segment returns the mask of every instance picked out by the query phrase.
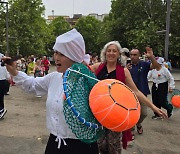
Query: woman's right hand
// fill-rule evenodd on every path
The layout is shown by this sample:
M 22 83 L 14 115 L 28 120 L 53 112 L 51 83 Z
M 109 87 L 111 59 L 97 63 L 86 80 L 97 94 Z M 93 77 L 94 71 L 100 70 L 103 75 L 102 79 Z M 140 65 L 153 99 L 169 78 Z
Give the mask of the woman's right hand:
M 7 57 L 5 56 L 0 59 L 4 62 L 5 62 L 5 67 L 6 65 L 7 70 L 12 76 L 16 76 L 18 73 L 16 65 L 16 61 L 14 61 L 9 64 L 6 63 L 6 60 L 11 60 L 11 57 Z

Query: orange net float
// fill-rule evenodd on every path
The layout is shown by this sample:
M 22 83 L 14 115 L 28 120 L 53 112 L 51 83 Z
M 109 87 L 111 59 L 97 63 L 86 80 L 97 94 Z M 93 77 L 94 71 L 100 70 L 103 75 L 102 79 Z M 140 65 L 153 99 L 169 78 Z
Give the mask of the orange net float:
M 92 112 L 97 120 L 106 128 L 116 132 L 119 132 L 127 130 L 133 127 L 138 121 L 140 117 L 140 104 L 136 96 L 132 90 L 123 83 L 118 80 L 112 79 L 105 79 L 107 80 L 102 80 L 97 83 L 92 89 L 89 96 L 89 104 Z
M 177 107 L 175 108 L 180 108 L 180 95 L 174 95 L 171 100 L 173 106 Z

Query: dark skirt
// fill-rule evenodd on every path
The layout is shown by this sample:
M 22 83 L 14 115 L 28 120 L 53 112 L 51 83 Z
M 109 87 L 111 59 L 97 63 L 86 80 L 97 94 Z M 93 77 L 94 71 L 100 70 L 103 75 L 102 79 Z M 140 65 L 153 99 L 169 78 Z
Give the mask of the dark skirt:
M 59 149 L 58 148 L 58 142 L 55 141 L 57 137 L 52 134 L 51 133 L 46 147 L 45 154 L 77 154 L 75 153 L 80 154 L 98 154 L 98 147 L 96 141 L 95 143 L 87 144 L 77 139 L 64 139 L 67 145 L 64 145 L 63 141 L 61 139 L 61 145 Z

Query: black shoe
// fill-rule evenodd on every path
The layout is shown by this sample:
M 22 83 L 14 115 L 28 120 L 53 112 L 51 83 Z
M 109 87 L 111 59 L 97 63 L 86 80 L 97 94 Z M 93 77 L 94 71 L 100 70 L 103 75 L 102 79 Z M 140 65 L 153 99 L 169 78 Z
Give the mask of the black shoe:
M 168 104 L 172 106 L 169 107 L 171 108 L 167 110 L 167 113 L 169 119 L 173 114 L 173 106 L 170 104 Z
M 173 115 L 173 111 L 169 112 L 167 112 L 168 118 L 169 118 Z
M 5 109 L 4 108 L 3 112 L 0 113 L 0 119 L 2 119 L 6 113 L 8 111 Z
M 152 119 L 156 120 L 159 119 L 163 119 L 159 116 L 155 115 L 151 117 L 153 118 Z

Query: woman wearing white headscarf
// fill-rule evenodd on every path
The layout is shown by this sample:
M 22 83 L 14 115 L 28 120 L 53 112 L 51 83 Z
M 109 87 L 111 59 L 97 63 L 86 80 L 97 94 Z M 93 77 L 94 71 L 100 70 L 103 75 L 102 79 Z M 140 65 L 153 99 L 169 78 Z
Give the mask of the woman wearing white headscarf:
M 24 73 L 16 70 L 15 63 L 11 65 L 6 65 L 7 69 L 10 73 L 10 74 L 14 76 L 14 80 L 17 85 L 21 86 L 24 91 L 29 92 L 36 93 L 36 95 L 47 95 L 46 107 L 46 111 L 47 127 L 50 133 L 50 136 L 46 148 L 45 154 L 70 154 L 74 153 L 81 154 L 98 154 L 98 150 L 97 143 L 86 144 L 78 139 L 76 137 L 66 122 L 65 117 L 63 111 L 64 94 L 63 85 L 63 79 L 62 77 L 64 72 L 76 62 L 81 63 L 85 62 L 89 64 L 89 59 L 87 55 L 85 55 L 85 45 L 84 40 L 81 34 L 75 29 L 72 30 L 57 37 L 56 41 L 53 48 L 55 52 L 54 51 L 54 56 L 56 67 L 56 72 L 51 73 L 43 77 L 39 77 L 35 78 L 28 76 Z
M 153 104 L 159 108 L 163 107 L 164 108 L 167 110 L 168 117 L 170 117 L 172 114 L 172 110 L 173 108 L 171 104 L 167 104 L 167 97 L 168 91 L 171 92 L 175 88 L 175 84 L 174 79 L 170 72 L 169 71 L 164 65 L 164 58 L 160 57 L 158 57 L 157 60 L 157 62 L 159 65 L 160 66 L 159 69 L 155 69 L 151 70 L 148 74 L 148 79 L 152 78 L 153 83 L 151 93 L 152 91 L 152 98 Z M 152 115 L 152 119 L 156 119 L 160 118 L 158 114 L 156 113 L 155 112 L 153 117 Z

